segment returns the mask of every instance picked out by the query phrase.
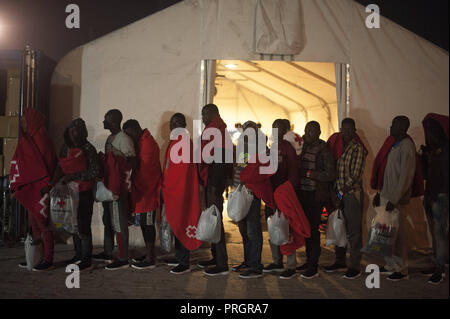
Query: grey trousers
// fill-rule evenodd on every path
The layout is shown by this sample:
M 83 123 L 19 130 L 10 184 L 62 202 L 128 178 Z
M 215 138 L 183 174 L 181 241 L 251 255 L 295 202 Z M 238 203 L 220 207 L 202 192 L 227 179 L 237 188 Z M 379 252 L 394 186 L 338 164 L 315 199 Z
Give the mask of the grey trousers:
M 129 243 L 129 232 L 128 227 L 129 216 L 128 195 L 121 195 L 117 201 L 110 202 L 110 207 L 112 222 L 112 226 L 115 233 L 118 246 L 119 252 L 118 260 L 123 261 L 127 261 L 129 257 L 129 253 L 128 249 Z
M 349 267 L 353 269 L 360 270 L 360 264 L 362 256 L 361 252 L 362 246 L 362 222 L 363 206 L 364 194 L 361 190 L 360 192 L 344 195 L 343 200 L 344 206 L 343 213 L 345 221 L 345 225 L 350 253 L 350 263 Z M 347 247 L 337 247 L 336 245 L 335 250 L 337 263 L 346 264 L 346 255 Z
M 283 256 L 280 249 L 280 246 L 272 244 L 269 239 L 269 243 L 272 255 L 273 261 L 275 264 L 282 265 L 283 261 Z M 297 264 L 296 254 L 294 251 L 294 253 L 288 256 L 287 257 L 286 268 L 289 269 L 295 269 Z

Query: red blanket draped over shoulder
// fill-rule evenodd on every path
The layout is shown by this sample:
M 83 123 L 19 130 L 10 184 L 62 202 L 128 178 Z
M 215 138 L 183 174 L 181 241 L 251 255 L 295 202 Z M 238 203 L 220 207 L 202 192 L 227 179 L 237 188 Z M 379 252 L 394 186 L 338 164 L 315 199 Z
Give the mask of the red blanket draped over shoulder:
M 229 150 L 233 150 L 233 158 L 234 156 L 234 148 L 230 137 L 226 129 L 227 125 L 218 114 L 205 128 L 202 133 L 201 146 L 201 161 L 199 165 L 199 173 L 202 185 L 206 187 L 207 182 L 208 178 L 208 164 L 204 162 L 203 153 L 204 147 L 210 143 L 210 139 L 207 140 L 205 136 L 204 137 L 206 129 L 214 128 L 219 130 L 221 134 L 221 140 L 214 139 L 214 148 L 220 148 Z M 214 149 L 212 149 L 209 155 L 212 157 L 214 156 Z M 232 165 L 230 165 L 230 178 L 232 174 Z
M 268 207 L 275 208 L 275 202 L 273 196 L 273 191 L 271 182 L 270 177 L 274 174 L 261 174 L 260 167 L 267 166 L 271 163 L 262 164 L 260 160 L 260 155 L 250 159 L 246 167 L 241 171 L 240 176 L 240 181 L 249 189 L 253 192 L 256 197 L 263 200 Z
M 106 155 L 102 152 L 99 152 L 99 161 L 102 168 L 103 174 L 103 182 L 106 188 L 110 190 L 114 195 L 118 196 L 129 193 L 131 189 L 131 168 L 126 158 L 116 155 L 112 152 L 108 152 Z
M 172 140 L 166 150 L 164 162 L 162 187 L 166 218 L 171 228 L 178 240 L 189 250 L 196 250 L 202 243 L 195 238 L 196 229 L 201 213 L 199 186 L 199 179 L 196 164 L 192 162 L 193 154 L 193 144 L 187 132 L 179 136 L 177 140 Z M 181 158 L 182 153 L 182 149 L 190 151 L 190 155 L 189 162 L 174 163 L 171 152 L 176 152 L 178 148 L 178 154 Z
M 424 129 L 425 129 L 427 124 L 429 120 L 434 120 L 439 123 L 448 139 L 449 135 L 449 117 L 444 115 L 433 113 L 428 113 L 425 117 L 422 122 Z
M 286 181 L 275 190 L 274 196 L 276 204 L 279 210 L 285 215 L 289 222 L 292 240 L 287 244 L 280 246 L 281 253 L 284 255 L 290 255 L 305 244 L 304 238 L 310 238 L 310 225 L 306 217 L 292 185 L 290 181 Z
M 57 159 L 53 145 L 44 126 L 45 120 L 44 116 L 38 111 L 34 109 L 25 109 L 25 116 L 27 127 L 27 133 L 22 132 L 19 142 L 11 162 L 10 179 L 10 188 L 14 190 L 16 199 L 30 212 L 35 216 L 45 222 L 49 216 L 48 211 L 48 193 L 41 197 L 40 190 L 50 182 L 56 167 Z
M 62 171 L 65 175 L 78 173 L 86 171 L 88 168 L 87 160 L 85 155 L 81 149 L 77 148 L 72 148 L 68 150 L 68 154 L 66 158 L 61 158 L 59 162 Z M 75 181 L 78 185 L 79 192 L 82 192 L 90 190 L 94 187 L 94 181 Z
M 344 142 L 342 137 L 342 133 L 338 132 L 330 136 L 327 142 L 332 152 L 335 162 L 342 155 L 345 149 L 344 148 Z M 367 150 L 364 144 L 360 138 L 357 134 L 355 134 L 355 138 L 356 142 L 362 145 L 366 151 L 368 151 Z
M 387 163 L 388 155 L 391 149 L 395 143 L 395 137 L 389 136 L 384 142 L 375 159 L 373 165 L 371 178 L 370 182 L 372 189 L 378 190 L 382 189 L 383 184 L 384 180 L 384 174 Z M 416 168 L 414 177 L 413 181 L 411 197 L 421 197 L 424 193 L 424 189 L 423 176 L 421 168 L 420 160 L 417 154 L 416 156 Z M 408 135 L 407 137 L 415 144 L 411 137 Z
M 160 150 L 157 143 L 149 131 L 145 128 L 144 132 L 139 141 L 138 158 L 139 156 L 139 168 L 133 173 L 132 180 L 132 190 L 131 195 L 133 212 L 138 213 L 145 213 L 156 210 L 160 204 L 160 200 L 159 189 L 162 175 L 159 155 L 160 157 Z

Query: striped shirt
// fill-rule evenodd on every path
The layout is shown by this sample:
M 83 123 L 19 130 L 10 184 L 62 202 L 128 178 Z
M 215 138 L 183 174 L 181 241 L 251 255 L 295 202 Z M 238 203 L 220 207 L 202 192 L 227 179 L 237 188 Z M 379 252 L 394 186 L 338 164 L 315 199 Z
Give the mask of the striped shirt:
M 362 190 L 362 179 L 365 161 L 367 154 L 367 152 L 361 144 L 356 142 L 353 138 L 346 147 L 342 155 L 338 158 L 337 165 L 337 178 L 336 182 L 337 186 L 337 190 L 343 192 L 345 185 L 351 189 L 346 193 L 351 193 Z

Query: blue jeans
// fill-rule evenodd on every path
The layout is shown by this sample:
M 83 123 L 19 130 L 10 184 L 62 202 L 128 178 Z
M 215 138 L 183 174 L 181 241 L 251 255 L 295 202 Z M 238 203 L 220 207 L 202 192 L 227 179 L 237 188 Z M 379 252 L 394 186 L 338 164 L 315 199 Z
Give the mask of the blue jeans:
M 247 216 L 242 221 L 238 222 L 239 230 L 241 234 L 243 240 L 244 252 L 244 263 L 249 266 L 252 270 L 260 272 L 263 268 L 261 260 L 263 241 L 260 211 L 261 207 L 261 200 L 255 197 L 250 208 Z
M 435 260 L 435 262 L 437 269 L 443 271 L 445 266 L 448 252 L 446 238 L 449 216 L 449 194 L 438 194 L 437 199 L 435 200 L 431 200 L 425 199 L 425 208 L 429 226 L 432 237 L 432 242 Z

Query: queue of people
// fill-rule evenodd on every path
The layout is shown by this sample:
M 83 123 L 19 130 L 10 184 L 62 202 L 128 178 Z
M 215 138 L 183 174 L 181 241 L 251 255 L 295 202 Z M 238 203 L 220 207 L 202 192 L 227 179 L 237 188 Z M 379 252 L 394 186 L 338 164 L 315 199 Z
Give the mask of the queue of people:
M 106 112 L 103 125 L 110 132 L 103 152 L 98 153 L 89 141 L 85 122 L 81 119 L 73 120 L 64 132 L 64 143 L 57 157 L 45 127 L 43 114 L 33 109 L 27 109 L 21 121 L 21 135 L 11 168 L 11 185 L 17 199 L 27 210 L 35 242 L 42 243 L 44 249 L 43 260 L 32 270 L 43 271 L 53 269 L 53 236 L 49 226 L 49 195 L 52 188 L 72 182 L 77 183 L 79 194 L 77 213 L 78 232 L 73 235 L 75 255 L 66 264 L 78 264 L 80 271 L 92 268 L 92 260 L 106 262 L 105 270 L 114 270 L 132 266 L 135 270 L 156 268 L 155 240 L 156 236 L 156 216 L 159 210 L 167 220 L 175 237 L 175 258 L 167 260 L 173 274 L 183 274 L 190 271 L 190 252 L 200 247 L 201 242 L 195 238 L 195 229 L 201 213 L 202 200 L 206 208 L 216 205 L 222 221 L 224 205 L 223 195 L 231 180 L 234 188 L 244 185 L 254 197 L 247 216 L 238 223 L 243 245 L 243 262 L 231 269 L 244 279 L 262 277 L 264 273 L 278 273 L 281 279 L 293 278 L 300 271 L 302 278 L 311 279 L 319 276 L 319 261 L 321 249 L 319 228 L 323 206 L 328 210 L 341 209 L 344 216 L 348 247 L 335 247 L 335 263 L 322 267 L 325 272 L 345 271 L 343 278 L 354 279 L 361 276 L 363 214 L 364 200 L 363 177 L 368 150 L 356 132 L 357 125 L 352 118 L 344 118 L 339 133 L 334 134 L 326 141 L 320 139 L 321 125 L 315 121 L 308 122 L 302 137 L 292 131 L 290 121 L 276 118 L 271 128 L 278 130 L 278 138 L 267 148 L 267 139 L 256 122 L 248 121 L 241 126 L 242 131 L 252 130 L 257 134 L 236 136 L 236 142 L 244 147 L 234 147 L 216 105 L 208 104 L 202 108 L 202 119 L 206 129 L 213 128 L 219 130 L 223 138 L 214 141 L 214 147 L 208 148 L 209 137 L 202 133 L 201 150 L 203 155 L 199 163 L 193 160 L 194 144 L 186 128 L 186 117 L 178 112 L 170 120 L 171 140 L 165 151 L 164 163 L 160 164 L 160 148 L 149 130 L 141 127 L 137 120 L 131 119 L 122 124 L 122 114 L 117 108 Z M 410 248 L 407 205 L 411 197 L 424 196 L 424 205 L 433 241 L 435 267 L 422 271 L 433 285 L 440 283 L 445 278 L 445 265 L 448 261 L 447 233 L 448 225 L 448 116 L 429 113 L 423 121 L 425 141 L 418 154 L 413 139 L 407 134 L 410 124 L 406 115 L 393 118 L 389 135 L 377 154 L 373 164 L 370 187 L 377 192 L 371 204 L 375 207 L 383 206 L 387 212 L 399 210 L 400 221 L 395 251 L 392 257 L 386 257 L 379 271 L 393 281 L 408 279 L 408 252 Z M 266 220 L 279 210 L 287 215 L 293 239 L 286 245 L 278 246 L 269 241 L 273 261 L 265 266 L 261 263 L 263 242 L 261 219 L 261 205 L 264 203 Z M 101 180 L 114 197 L 103 203 L 104 244 L 102 253 L 93 255 L 91 226 L 96 184 Z M 224 228 L 221 221 L 220 241 L 211 244 L 211 258 L 196 264 L 208 276 L 229 275 L 228 256 Z M 129 228 L 132 218 L 138 218 L 146 248 L 144 256 L 129 256 Z M 271 149 L 278 149 L 278 164 L 275 172 L 264 176 L 255 170 L 262 165 L 258 160 L 261 154 L 269 154 Z M 306 245 L 306 260 L 298 264 L 296 250 Z M 171 154 L 183 155 L 182 150 L 190 150 L 187 161 L 175 161 Z M 234 163 L 226 162 L 225 153 L 240 150 Z M 115 240 L 118 247 L 118 255 L 113 255 Z M 259 143 L 258 139 L 265 138 L 265 143 Z M 201 198 L 201 187 L 206 195 Z

